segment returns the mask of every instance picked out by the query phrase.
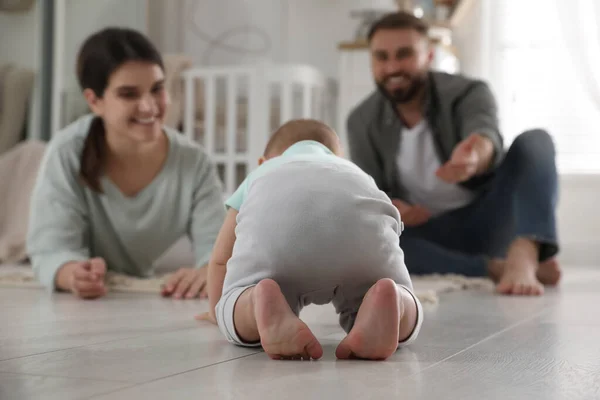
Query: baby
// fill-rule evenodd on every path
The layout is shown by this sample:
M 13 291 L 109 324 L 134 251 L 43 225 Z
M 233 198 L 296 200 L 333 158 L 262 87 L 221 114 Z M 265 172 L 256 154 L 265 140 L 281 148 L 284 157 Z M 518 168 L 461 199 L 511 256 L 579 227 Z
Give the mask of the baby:
M 272 359 L 290 358 L 319 359 L 323 353 L 322 347 L 306 324 L 299 319 L 300 310 L 307 305 L 332 303 L 339 316 L 340 324 L 347 334 L 336 349 L 337 358 L 387 359 L 399 346 L 408 344 L 416 340 L 423 318 L 421 304 L 414 294 L 399 241 L 402 226 L 399 213 L 390 200 L 376 185 L 373 179 L 352 163 L 340 157 L 341 150 L 337 134 L 325 124 L 312 120 L 294 120 L 285 124 L 273 134 L 257 167 L 226 202 L 228 213 L 217 239 L 208 268 L 208 290 L 210 311 L 198 317 L 216 323 L 229 342 L 242 346 L 261 346 Z

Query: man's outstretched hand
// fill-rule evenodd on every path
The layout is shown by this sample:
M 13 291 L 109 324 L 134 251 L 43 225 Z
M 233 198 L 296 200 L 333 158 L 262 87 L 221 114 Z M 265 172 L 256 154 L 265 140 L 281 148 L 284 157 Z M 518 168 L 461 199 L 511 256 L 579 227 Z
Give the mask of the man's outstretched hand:
M 393 199 L 392 202 L 400 212 L 402 222 L 407 226 L 412 227 L 416 226 L 421 225 L 427 222 L 431 216 L 431 214 L 428 210 L 421 206 L 417 205 L 413 206 L 398 199 Z
M 478 134 L 473 134 L 458 144 L 453 151 L 450 160 L 440 167 L 436 172 L 437 177 L 448 183 L 457 183 L 464 182 L 470 179 L 474 176 L 486 170 L 490 164 L 494 150 L 492 142 L 488 139 Z
M 480 159 L 478 152 L 475 148 L 476 142 L 479 140 L 477 136 L 473 135 L 458 144 L 453 151 L 450 160 L 440 167 L 436 172 L 437 177 L 448 183 L 457 183 L 467 181 L 476 174 Z

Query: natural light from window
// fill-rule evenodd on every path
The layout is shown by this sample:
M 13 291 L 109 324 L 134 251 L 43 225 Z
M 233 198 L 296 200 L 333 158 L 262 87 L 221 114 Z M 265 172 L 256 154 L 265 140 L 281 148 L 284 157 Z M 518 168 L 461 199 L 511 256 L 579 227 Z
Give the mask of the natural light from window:
M 581 8 L 579 14 L 581 18 L 573 23 L 583 25 L 574 28 L 588 32 L 586 39 L 575 42 L 577 47 L 568 48 L 566 43 L 574 43 L 566 41 L 559 17 L 560 9 L 555 2 L 568 0 L 504 0 L 492 2 L 493 28 L 492 49 L 493 65 L 493 86 L 498 95 L 502 130 L 508 146 L 516 135 L 528 129 L 539 127 L 546 129 L 553 136 L 557 150 L 557 162 L 560 173 L 600 173 L 600 96 L 594 97 L 594 91 L 583 84 L 600 85 L 600 65 L 599 18 L 594 14 L 600 7 L 588 4 L 589 8 Z M 574 60 L 572 50 L 584 52 L 589 71 L 595 71 L 595 76 L 583 76 L 580 59 Z

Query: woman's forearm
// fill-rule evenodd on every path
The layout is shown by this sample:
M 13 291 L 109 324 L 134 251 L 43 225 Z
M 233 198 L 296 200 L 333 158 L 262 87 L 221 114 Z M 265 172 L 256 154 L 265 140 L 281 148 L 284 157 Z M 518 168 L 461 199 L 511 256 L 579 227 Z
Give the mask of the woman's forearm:
M 56 274 L 55 281 L 55 288 L 59 290 L 67 291 L 71 291 L 72 277 L 74 268 L 77 266 L 78 262 L 69 262 L 60 267 Z

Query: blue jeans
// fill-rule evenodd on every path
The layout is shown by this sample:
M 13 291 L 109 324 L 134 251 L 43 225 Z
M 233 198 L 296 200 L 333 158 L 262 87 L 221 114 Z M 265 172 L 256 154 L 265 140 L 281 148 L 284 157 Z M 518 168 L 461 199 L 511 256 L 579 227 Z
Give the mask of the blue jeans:
M 400 238 L 400 244 L 405 253 L 406 266 L 411 274 L 454 273 L 469 276 L 487 276 L 487 261 L 493 257 L 504 258 L 511 242 L 517 237 L 531 238 L 540 244 L 540 262 L 558 254 L 555 213 L 558 196 L 558 181 L 555 160 L 554 144 L 548 133 L 542 130 L 530 130 L 516 138 L 496 172 L 488 189 L 472 203 L 462 208 L 442 214 L 417 227 L 406 227 Z

